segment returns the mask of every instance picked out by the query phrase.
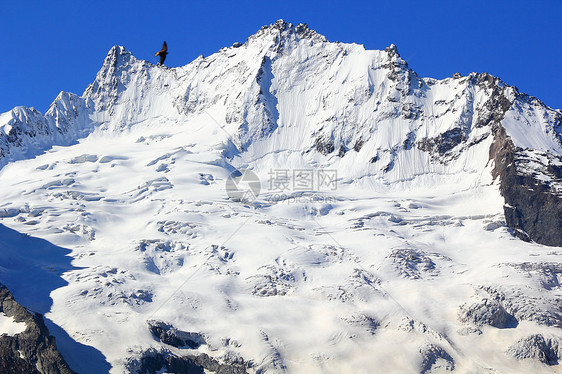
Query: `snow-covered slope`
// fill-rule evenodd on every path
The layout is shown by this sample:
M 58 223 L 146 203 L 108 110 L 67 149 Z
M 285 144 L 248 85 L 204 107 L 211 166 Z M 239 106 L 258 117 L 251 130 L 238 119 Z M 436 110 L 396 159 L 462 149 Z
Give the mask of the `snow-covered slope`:
M 21 106 L 0 116 L 0 214 L 2 224 L 53 243 L 52 252 L 71 250 L 72 266 L 56 273 L 68 284 L 31 291 L 36 278 L 43 279 L 48 264 L 37 262 L 31 248 L 0 255 L 0 278 L 25 305 L 42 312 L 68 336 L 59 341 L 60 349 L 74 371 L 98 373 L 106 369 L 102 359 L 91 365 L 76 344 L 92 346 L 103 354 L 116 373 L 189 364 L 210 371 L 285 372 L 425 372 L 454 369 L 460 372 L 556 372 L 562 342 L 560 303 L 560 249 L 517 239 L 513 235 L 551 245 L 560 245 L 562 114 L 484 72 L 438 80 L 416 76 L 393 45 L 382 51 L 369 51 L 356 44 L 334 43 L 307 27 L 279 21 L 263 28 L 247 40 L 178 68 L 164 68 L 136 58 L 123 47 L 112 47 L 95 79 L 81 97 L 62 92 L 45 115 Z M 238 202 L 228 198 L 229 175 L 235 170 L 251 170 L 261 188 L 256 200 Z M 44 300 L 48 289 L 53 305 L 33 307 L 35 298 Z M 235 187 L 256 186 L 242 178 Z

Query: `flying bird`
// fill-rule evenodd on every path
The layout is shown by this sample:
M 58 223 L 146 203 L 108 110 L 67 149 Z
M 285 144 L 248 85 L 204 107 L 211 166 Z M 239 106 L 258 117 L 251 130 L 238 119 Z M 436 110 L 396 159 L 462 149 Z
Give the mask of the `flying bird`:
M 160 56 L 160 61 L 158 65 L 163 65 L 164 62 L 168 53 L 167 50 L 167 45 L 165 41 L 164 41 L 163 45 L 160 51 L 155 53 L 155 56 Z

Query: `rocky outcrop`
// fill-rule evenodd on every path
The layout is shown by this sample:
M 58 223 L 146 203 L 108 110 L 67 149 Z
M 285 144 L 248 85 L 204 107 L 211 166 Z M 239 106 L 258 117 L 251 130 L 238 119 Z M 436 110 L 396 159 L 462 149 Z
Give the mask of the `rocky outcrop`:
M 128 360 L 127 367 L 130 373 L 147 374 L 155 374 L 161 372 L 163 368 L 166 373 L 183 374 L 202 374 L 209 371 L 218 374 L 246 374 L 248 365 L 240 360 L 226 363 L 222 363 L 206 354 L 194 355 L 184 355 L 180 356 L 172 353 L 166 349 L 158 349 L 150 348 L 141 353 L 139 358 L 132 358 Z
M 507 312 L 503 306 L 498 300 L 490 299 L 485 299 L 481 302 L 470 305 L 466 304 L 461 307 L 459 313 L 459 320 L 464 323 L 471 323 L 477 326 L 487 325 L 498 328 L 512 328 L 518 325 L 517 319 Z
M 536 279 L 539 284 L 546 290 L 553 290 L 562 286 L 562 264 L 553 262 L 541 262 L 537 263 L 528 262 L 507 264 L 505 264 L 525 274 L 527 277 Z
M 90 130 L 90 121 L 88 117 L 89 110 L 92 105 L 89 101 L 83 99 L 72 93 L 61 92 L 53 102 L 44 116 L 34 108 L 19 106 L 4 114 L 0 123 L 0 168 L 11 161 L 36 155 L 55 145 L 68 145 L 80 136 L 85 136 Z
M 424 275 L 435 275 L 439 272 L 436 269 L 436 264 L 430 256 L 426 255 L 423 251 L 419 250 L 404 248 L 406 249 L 397 249 L 393 250 L 389 257 L 395 268 L 400 274 L 402 277 L 410 279 L 420 279 L 424 277 Z
M 54 337 L 49 335 L 49 331 L 45 325 L 42 315 L 31 312 L 16 302 L 10 292 L 4 285 L 0 284 L 0 314 L 13 318 L 16 323 L 25 323 L 26 327 L 24 331 L 11 336 L 4 334 L 0 336 L 0 373 L 31 374 L 37 373 L 46 374 L 70 374 L 74 373 L 68 365 L 57 349 Z
M 432 344 L 427 344 L 420 349 L 421 358 L 422 358 L 420 365 L 420 373 L 423 374 L 427 373 L 436 372 L 453 371 L 455 368 L 454 360 L 444 349 L 436 345 Z
M 557 340 L 550 338 L 546 338 L 540 334 L 536 334 L 519 340 L 516 344 L 508 348 L 508 353 L 518 359 L 534 359 L 548 365 L 558 365 L 558 363 L 562 353 L 562 348 Z
M 182 349 L 189 349 L 190 354 L 179 355 L 177 349 L 173 351 L 165 346 L 158 349 L 152 348 L 147 349 L 128 359 L 127 366 L 128 371 L 132 373 L 147 374 L 159 373 L 163 368 L 167 373 L 184 374 L 195 374 L 209 372 L 213 372 L 219 374 L 245 374 L 249 364 L 239 358 L 235 358 L 229 357 L 222 359 L 223 362 L 211 357 L 204 353 L 197 353 L 196 349 L 203 345 L 207 344 L 202 334 L 195 332 L 188 332 L 180 330 L 168 323 L 161 321 L 152 320 L 148 322 L 148 326 L 153 336 L 165 344 L 172 347 Z
M 160 339 L 161 342 L 178 348 L 185 347 L 195 349 L 206 343 L 202 335 L 195 332 L 187 332 L 176 329 L 174 326 L 161 321 L 148 321 L 149 328 L 154 336 Z
M 437 153 L 442 156 L 451 150 L 458 145 L 467 140 L 466 136 L 460 128 L 455 128 L 446 131 L 434 138 L 424 138 L 418 142 L 418 148 L 424 151 L 430 152 L 433 154 Z
M 495 127 L 494 142 L 490 150 L 490 157 L 494 162 L 493 176 L 500 179 L 500 191 L 505 200 L 504 211 L 507 226 L 511 228 L 517 237 L 528 241 L 532 240 L 538 243 L 553 246 L 562 246 L 562 236 L 559 231 L 562 226 L 562 192 L 557 185 L 562 179 L 561 159 L 551 154 L 537 155 L 537 152 L 526 151 L 516 147 L 502 126 Z M 541 156 L 538 163 L 535 156 Z
M 458 315 L 461 322 L 470 324 L 474 326 L 481 327 L 486 325 L 498 328 L 516 328 L 521 321 L 528 321 L 539 325 L 560 328 L 562 327 L 562 315 L 560 309 L 562 299 L 558 296 L 556 291 L 552 292 L 546 289 L 539 293 L 533 292 L 533 288 L 522 287 L 517 280 L 512 285 L 496 286 L 484 285 L 476 288 L 477 302 L 468 302 L 460 306 Z M 529 272 L 524 277 L 529 278 L 534 278 L 541 283 L 541 278 Z

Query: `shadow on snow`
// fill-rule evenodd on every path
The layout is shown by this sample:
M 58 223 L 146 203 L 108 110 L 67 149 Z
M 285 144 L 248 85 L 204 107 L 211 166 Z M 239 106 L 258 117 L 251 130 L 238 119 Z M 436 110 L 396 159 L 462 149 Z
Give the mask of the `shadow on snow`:
M 79 268 L 70 265 L 72 259 L 68 254 L 72 251 L 54 245 L 48 241 L 23 234 L 0 224 L 0 282 L 6 285 L 18 303 L 32 311 L 44 314 L 50 312 L 53 301 L 50 296 L 51 292 L 68 284 L 61 276 L 65 272 Z M 71 338 L 64 330 L 47 318 L 44 319 L 51 335 L 56 337 L 57 347 L 71 368 L 80 373 L 101 373 L 108 372 L 110 367 L 105 358 L 99 351 L 92 347 L 80 343 Z

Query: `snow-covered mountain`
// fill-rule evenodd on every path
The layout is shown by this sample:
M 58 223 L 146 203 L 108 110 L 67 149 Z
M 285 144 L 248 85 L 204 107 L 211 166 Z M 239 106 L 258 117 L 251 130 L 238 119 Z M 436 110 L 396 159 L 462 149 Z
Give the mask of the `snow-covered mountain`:
M 49 328 L 71 368 L 78 372 L 143 372 L 201 370 L 212 372 L 439 372 L 557 372 L 562 350 L 560 299 L 562 228 L 562 114 L 484 72 L 438 80 L 418 77 L 392 45 L 381 51 L 368 51 L 362 45 L 331 42 L 308 27 L 278 21 L 239 43 L 175 69 L 139 60 L 123 47 L 112 47 L 94 81 L 81 96 L 61 92 L 45 115 L 23 106 L 0 115 L 0 224 L 52 243 L 42 254 L 25 239 L 1 239 L 0 279 L 23 305 L 46 315 Z M 253 198 L 232 199 L 232 188 Z

